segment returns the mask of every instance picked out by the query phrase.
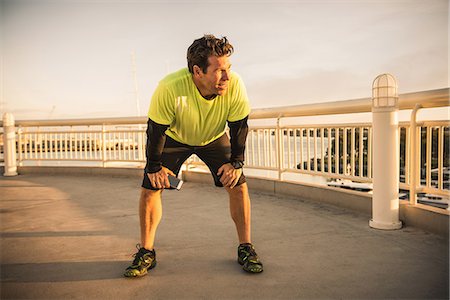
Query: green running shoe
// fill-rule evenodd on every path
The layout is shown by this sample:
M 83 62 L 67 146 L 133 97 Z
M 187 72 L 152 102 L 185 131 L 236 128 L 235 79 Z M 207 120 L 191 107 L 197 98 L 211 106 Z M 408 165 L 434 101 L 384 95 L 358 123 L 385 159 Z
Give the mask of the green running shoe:
M 238 247 L 238 263 L 243 266 L 243 270 L 250 273 L 261 273 L 263 270 L 263 265 L 260 261 L 258 255 L 257 255 L 253 245 L 250 243 L 243 243 L 245 244 L 240 244 Z
M 124 276 L 129 278 L 140 277 L 146 275 L 148 271 L 156 266 L 156 255 L 155 250 L 148 250 L 142 247 L 138 244 L 137 246 L 138 252 L 133 255 L 134 259 L 131 266 L 128 267 L 125 271 Z

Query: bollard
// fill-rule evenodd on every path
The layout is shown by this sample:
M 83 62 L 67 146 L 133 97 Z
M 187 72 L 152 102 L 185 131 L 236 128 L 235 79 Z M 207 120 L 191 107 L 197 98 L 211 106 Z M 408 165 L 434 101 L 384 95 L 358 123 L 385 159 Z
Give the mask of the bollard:
M 3 116 L 4 138 L 4 161 L 5 165 L 4 170 L 4 176 L 18 176 L 17 170 L 16 155 L 16 149 L 15 126 L 14 116 L 10 113 L 4 113 Z
M 397 83 L 394 77 L 389 74 L 381 74 L 374 80 L 372 90 L 373 145 L 373 186 L 372 209 L 372 218 L 368 225 L 373 228 L 388 230 L 400 229 L 403 225 L 399 219 L 399 201 L 398 197 L 399 183 L 399 152 L 398 129 L 398 98 Z

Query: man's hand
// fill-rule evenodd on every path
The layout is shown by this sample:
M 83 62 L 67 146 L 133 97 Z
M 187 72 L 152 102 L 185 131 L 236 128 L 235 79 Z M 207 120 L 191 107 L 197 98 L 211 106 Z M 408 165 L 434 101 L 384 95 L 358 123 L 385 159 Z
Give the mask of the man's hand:
M 175 175 L 171 170 L 167 169 L 169 168 L 161 167 L 163 168 L 159 171 L 155 173 L 147 173 L 147 175 L 150 181 L 151 185 L 155 188 L 161 189 L 166 188 L 170 188 L 170 184 L 168 179 L 168 175 L 176 176 Z
M 227 187 L 234 188 L 235 187 L 242 173 L 242 168 L 236 169 L 229 163 L 226 163 L 219 168 L 217 175 L 220 176 L 220 182 L 224 185 L 222 186 Z

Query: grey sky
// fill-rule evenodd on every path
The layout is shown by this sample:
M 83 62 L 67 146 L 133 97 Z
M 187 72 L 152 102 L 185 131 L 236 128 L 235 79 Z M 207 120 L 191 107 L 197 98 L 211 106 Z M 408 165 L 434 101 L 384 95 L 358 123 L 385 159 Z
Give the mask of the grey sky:
M 13 112 L 17 119 L 135 116 L 137 112 L 132 71 L 131 52 L 135 52 L 141 115 L 146 115 L 150 97 L 159 80 L 168 72 L 178 70 L 186 65 L 186 50 L 193 40 L 207 33 L 227 36 L 236 48 L 232 57 L 233 69 L 240 73 L 246 83 L 253 108 L 342 100 L 370 96 L 372 80 L 379 74 L 389 72 L 398 78 L 400 93 L 448 87 L 448 0 L 310 1 L 41 1 L 3 0 L 1 9 L 2 87 L 0 110 Z

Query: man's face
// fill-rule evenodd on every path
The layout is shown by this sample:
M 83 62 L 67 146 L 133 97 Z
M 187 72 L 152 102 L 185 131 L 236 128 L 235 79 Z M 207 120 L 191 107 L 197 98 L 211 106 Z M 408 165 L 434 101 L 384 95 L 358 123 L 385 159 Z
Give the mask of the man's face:
M 205 74 L 199 67 L 195 72 L 194 70 L 194 75 L 196 76 L 198 84 L 197 86 L 202 96 L 207 97 L 214 95 L 224 95 L 227 91 L 230 78 L 230 70 L 231 66 L 228 56 L 223 56 L 219 57 L 215 56 L 210 56 L 208 59 L 209 65 Z

